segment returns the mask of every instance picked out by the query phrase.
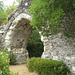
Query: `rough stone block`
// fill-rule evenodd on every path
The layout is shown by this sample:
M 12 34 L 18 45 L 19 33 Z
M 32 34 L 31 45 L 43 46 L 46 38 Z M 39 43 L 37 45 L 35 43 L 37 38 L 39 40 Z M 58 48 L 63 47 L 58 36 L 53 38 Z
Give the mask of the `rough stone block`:
M 65 57 L 66 60 L 71 60 L 71 58 L 69 57 Z
M 59 59 L 58 56 L 53 56 L 53 60 L 58 60 Z
M 73 72 L 75 72 L 75 66 L 73 66 L 72 69 Z

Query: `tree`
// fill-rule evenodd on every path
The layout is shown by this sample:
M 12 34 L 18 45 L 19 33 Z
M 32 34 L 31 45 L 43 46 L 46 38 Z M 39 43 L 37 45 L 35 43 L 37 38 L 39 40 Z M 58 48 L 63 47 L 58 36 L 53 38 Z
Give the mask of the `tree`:
M 51 35 L 57 34 L 57 33 L 62 31 L 62 19 L 63 21 L 64 17 L 68 17 L 70 13 L 71 15 L 73 13 L 75 8 L 74 9 L 75 5 L 75 1 L 73 0 L 33 0 L 29 10 L 28 11 L 33 17 L 31 21 L 31 25 L 33 28 L 37 28 L 40 32 L 41 30 L 42 35 L 48 36 Z M 75 27 L 73 24 L 74 29 L 75 31 Z M 75 18 L 75 15 L 73 15 L 74 16 Z M 71 26 L 70 24 L 69 26 Z M 68 30 L 68 27 L 67 28 Z M 74 34 L 74 31 L 73 32 Z
M 6 8 L 6 12 L 9 18 L 11 14 L 14 10 L 18 9 L 17 8 L 16 2 L 18 2 L 18 4 L 19 4 L 21 0 L 14 0 L 12 4 L 12 5 L 7 6 Z
M 3 12 L 0 8 L 0 26 L 4 21 L 5 20 L 6 20 L 7 15 L 5 14 L 7 13 Z
M 0 1 L 0 26 L 4 21 L 4 19 L 5 21 L 7 16 L 6 13 L 4 11 L 3 7 L 4 7 L 3 1 Z
M 8 17 L 9 17 L 11 13 L 15 10 L 16 10 L 17 7 L 14 5 L 7 7 L 6 14 L 7 12 Z
M 13 6 L 9 5 L 11 6 L 6 6 L 6 8 L 2 7 L 4 6 L 3 1 L 0 1 L 0 25 L 3 23 L 7 23 L 8 19 L 9 16 L 10 18 L 11 12 L 13 12 L 17 7 L 17 5 L 15 5 L 15 0 L 12 5 Z

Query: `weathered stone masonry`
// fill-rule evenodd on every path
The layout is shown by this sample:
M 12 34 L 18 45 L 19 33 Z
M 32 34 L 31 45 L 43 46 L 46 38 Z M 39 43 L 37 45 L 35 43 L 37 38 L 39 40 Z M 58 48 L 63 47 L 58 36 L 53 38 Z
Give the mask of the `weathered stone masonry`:
M 67 38 L 67 37 L 65 37 L 62 33 L 58 33 L 57 35 L 53 35 L 48 37 L 43 37 L 43 36 L 41 36 L 41 39 L 43 42 L 44 43 L 44 51 L 42 55 L 42 58 L 46 58 L 46 59 L 53 59 L 53 60 L 63 60 L 66 64 L 71 69 L 72 73 L 75 73 L 75 38 Z M 73 74 L 72 75 L 73 75 Z M 74 74 L 75 75 L 75 74 Z
M 23 63 L 25 63 L 27 61 L 28 57 L 28 51 L 26 49 L 27 45 L 27 41 L 32 32 L 33 29 L 32 28 L 29 23 L 30 23 L 30 21 L 32 17 L 32 16 L 29 15 L 26 11 L 28 10 L 31 3 L 31 1 L 29 0 L 22 0 L 20 4 L 16 10 L 14 12 L 9 19 L 7 24 L 5 25 L 0 26 L 0 44 L 2 48 L 7 47 L 8 49 L 8 51 L 12 51 L 17 54 L 15 55 L 17 56 L 16 59 L 18 64 Z
M 26 49 L 27 45 L 27 41 L 32 32 L 33 29 L 32 28 L 29 24 L 31 19 L 32 19 L 32 16 L 27 13 L 26 11 L 28 10 L 31 3 L 31 0 L 22 0 L 21 3 L 11 16 L 9 19 L 8 23 L 5 25 L 0 26 L 0 48 L 4 48 L 7 47 L 9 51 L 12 51 L 17 54 L 16 56 L 17 63 L 22 64 L 20 63 L 25 63 L 27 61 L 28 57 L 28 51 Z M 61 33 L 58 33 L 60 34 L 49 36 L 50 37 L 45 37 L 41 36 L 41 39 L 44 45 L 44 51 L 42 55 L 42 58 L 50 59 L 59 60 L 63 60 L 70 69 L 71 69 L 72 73 L 74 73 L 74 75 L 75 75 L 75 38 L 70 38 L 70 39 L 66 37 Z

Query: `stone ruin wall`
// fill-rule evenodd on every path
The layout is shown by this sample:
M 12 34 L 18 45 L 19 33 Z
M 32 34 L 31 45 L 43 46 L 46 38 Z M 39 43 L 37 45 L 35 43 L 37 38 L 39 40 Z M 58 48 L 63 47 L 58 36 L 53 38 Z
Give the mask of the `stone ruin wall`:
M 10 16 L 6 25 L 4 25 L 0 26 L 0 48 L 2 48 L 2 49 L 7 47 L 9 52 L 14 51 L 12 52 L 16 53 L 16 59 L 17 63 L 16 61 L 17 64 L 25 63 L 27 61 L 28 57 L 28 51 L 26 50 L 27 44 L 28 39 L 31 34 L 33 29 L 32 28 L 29 23 L 30 23 L 30 21 L 32 17 L 32 16 L 29 15 L 26 11 L 28 10 L 31 3 L 31 0 L 22 0 L 20 4 L 17 8 L 11 15 L 11 18 Z
M 7 24 L 5 25 L 0 26 L 0 48 L 4 49 L 2 48 L 7 47 L 9 51 L 13 51 L 15 53 L 16 51 L 17 56 L 16 61 L 17 59 L 17 63 L 22 64 L 20 63 L 25 63 L 26 60 L 27 62 L 28 56 L 28 51 L 26 50 L 27 42 L 27 41 L 29 37 L 32 32 L 33 29 L 32 28 L 29 24 L 29 23 L 31 19 L 33 17 L 26 12 L 28 10 L 31 3 L 30 1 L 32 0 L 22 0 L 20 5 L 18 6 L 17 10 L 14 11 L 14 12 L 9 19 Z M 75 73 L 75 37 L 74 39 L 70 39 L 66 38 L 63 34 L 59 33 L 60 34 L 49 36 L 50 37 L 45 37 L 41 36 L 41 39 L 44 44 L 44 51 L 42 55 L 42 58 L 50 59 L 59 60 L 63 60 L 70 69 L 71 69 L 72 73 Z
M 70 69 L 72 71 L 72 73 L 75 73 L 75 38 L 72 39 L 72 38 L 69 39 L 69 38 L 66 37 L 62 33 L 58 33 L 57 35 L 53 35 L 48 37 L 43 37 L 43 36 L 41 36 L 41 39 L 44 44 L 44 51 L 41 57 L 46 59 L 53 59 L 53 60 L 63 60 Z M 72 74 L 73 75 L 73 74 Z M 74 75 L 75 75 L 75 74 Z

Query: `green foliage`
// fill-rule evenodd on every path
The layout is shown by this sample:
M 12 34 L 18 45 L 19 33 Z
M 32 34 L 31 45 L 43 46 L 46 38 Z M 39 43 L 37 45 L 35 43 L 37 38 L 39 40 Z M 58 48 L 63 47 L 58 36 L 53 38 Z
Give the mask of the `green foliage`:
M 12 52 L 10 52 L 9 55 L 10 63 L 8 64 L 12 65 L 16 65 L 16 54 L 15 54 Z
M 61 61 L 54 60 L 50 60 L 38 58 L 32 58 L 28 60 L 27 66 L 29 70 L 29 71 L 34 72 L 34 71 L 38 73 L 40 75 L 68 75 L 66 74 L 71 72 L 70 71 L 66 65 Z
M 10 75 L 19 75 L 19 73 L 17 71 L 16 73 L 12 72 L 11 71 Z
M 11 13 L 15 10 L 16 10 L 17 7 L 16 2 L 20 3 L 21 0 L 14 0 L 12 4 L 12 5 L 6 7 L 6 13 L 9 15 L 11 15 Z M 8 17 L 9 17 L 10 16 L 8 16 Z
M 0 9 L 3 10 L 3 1 L 0 1 Z
M 15 73 L 10 71 L 9 68 L 10 59 L 9 58 L 9 51 L 8 53 L 7 48 L 3 49 L 5 50 L 0 49 L 0 75 L 19 75 L 19 73 L 17 72 Z
M 74 9 L 73 5 L 74 7 L 75 5 L 74 1 L 73 3 L 74 0 L 33 0 L 29 10 L 28 11 L 33 17 L 31 21 L 31 26 L 33 26 L 33 28 L 37 28 L 38 30 L 42 32 L 42 34 L 47 36 L 57 34 L 57 33 L 62 31 L 62 25 L 61 27 L 62 22 L 61 21 L 63 17 L 64 16 L 68 14 L 69 11 L 72 15 L 71 11 L 72 13 Z
M 18 6 L 14 4 L 16 4 L 15 0 L 12 4 L 12 5 L 7 6 L 6 9 L 7 18 L 11 17 L 12 13 L 13 14 L 17 7 Z
M 5 21 L 7 16 L 5 12 L 0 9 L 0 25 Z
M 12 13 L 16 8 L 16 6 L 14 5 L 7 7 L 7 8 L 6 12 L 9 16 L 11 12 Z
M 12 65 L 16 65 L 16 53 L 11 52 L 13 51 L 9 52 L 8 53 L 8 48 L 6 48 L 3 50 L 0 49 L 0 51 L 4 52 L 9 55 L 8 56 L 8 57 L 10 61 L 9 64 Z
M 0 51 L 0 75 L 10 75 L 9 64 L 8 54 L 4 52 Z
M 7 24 L 5 23 L 7 23 L 8 17 L 10 17 L 12 13 L 17 7 L 15 4 L 15 1 L 14 1 L 12 6 L 6 6 L 6 8 L 2 7 L 4 6 L 3 1 L 0 1 L 0 25 L 3 23 Z
M 28 41 L 27 48 L 27 49 L 29 53 L 29 57 L 40 57 L 43 51 L 43 44 L 40 38 L 40 36 L 38 30 L 33 30 L 33 31 Z
M 4 1 L 0 1 L 0 25 L 5 21 L 7 16 L 5 12 L 4 13 L 3 5 L 4 7 L 3 2 Z
M 73 6 L 75 9 L 75 0 L 73 0 Z

